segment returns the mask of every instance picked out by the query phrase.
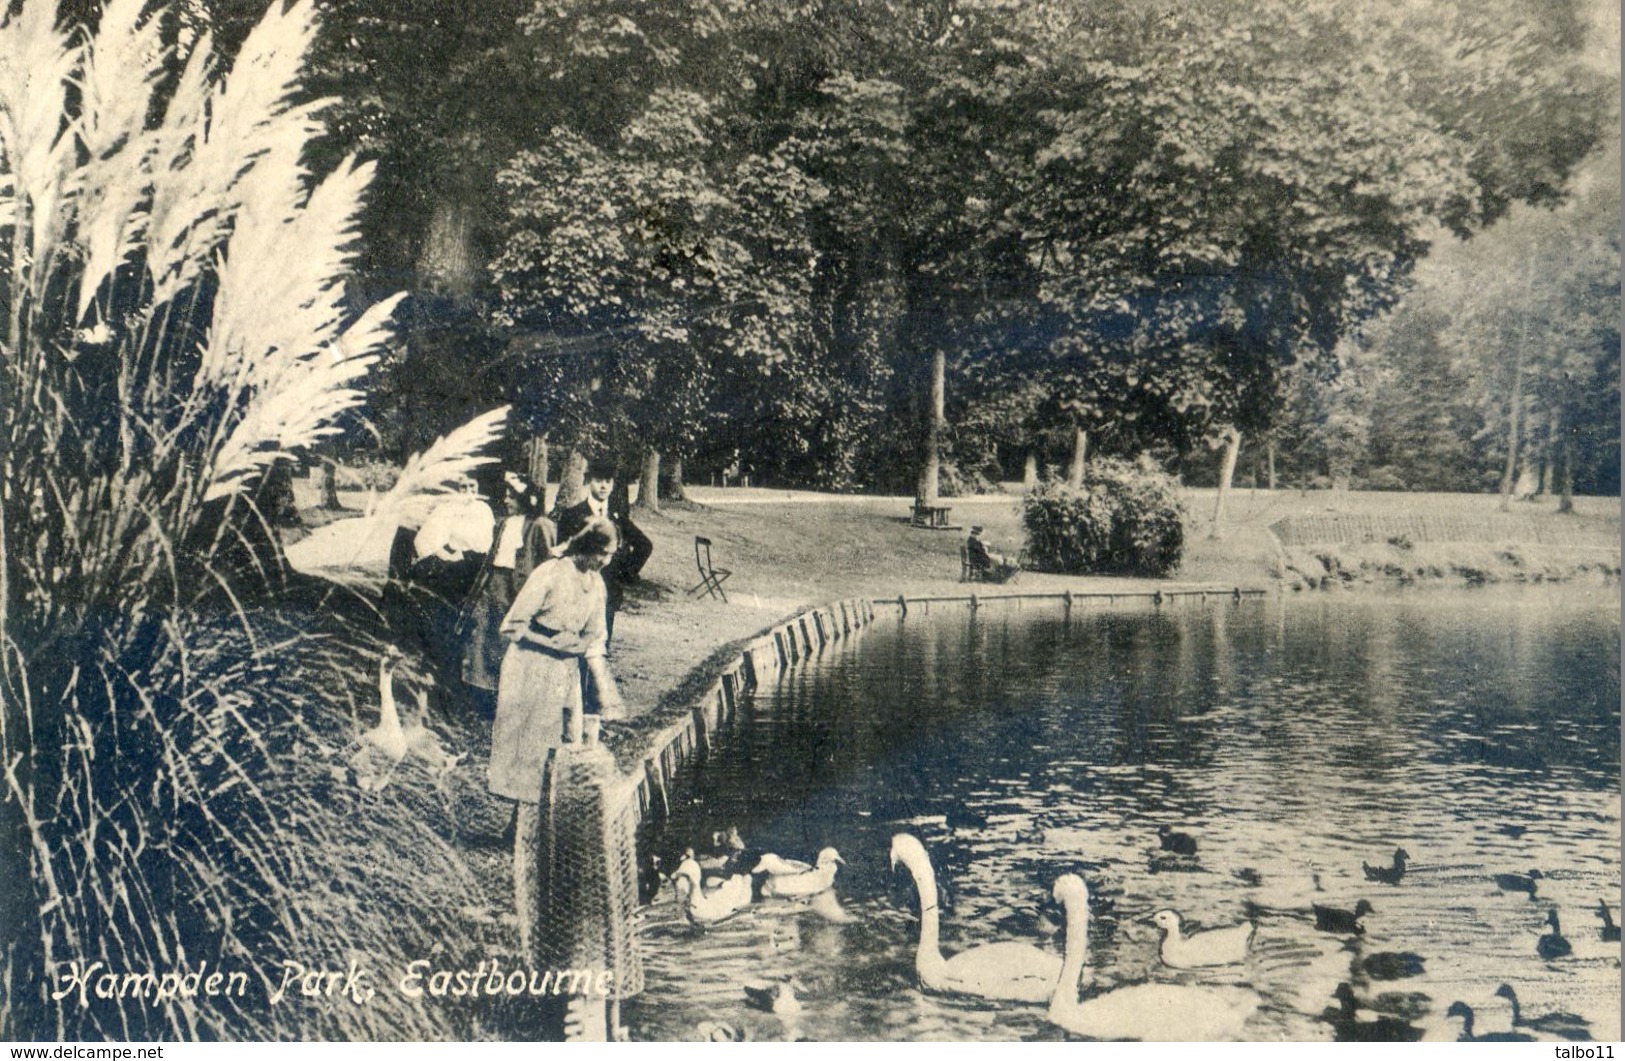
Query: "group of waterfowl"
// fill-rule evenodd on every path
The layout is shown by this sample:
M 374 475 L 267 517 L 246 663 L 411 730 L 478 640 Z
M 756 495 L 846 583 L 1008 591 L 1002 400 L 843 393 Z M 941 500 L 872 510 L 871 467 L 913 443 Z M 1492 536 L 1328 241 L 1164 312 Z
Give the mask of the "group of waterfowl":
M 671 876 L 686 918 L 695 925 L 710 925 L 737 914 L 759 898 L 810 898 L 830 891 L 842 859 L 835 847 L 822 848 L 812 864 L 768 853 L 760 855 L 746 871 L 747 851 L 736 829 L 714 836 L 722 849 L 702 857 L 688 849 Z
M 1237 1037 L 1260 1004 L 1255 991 L 1236 985 L 1148 982 L 1081 994 L 1088 952 L 1089 888 L 1082 878 L 1069 872 L 1053 881 L 1052 896 L 1065 913 L 1062 953 L 1016 941 L 992 942 L 945 956 L 941 946 L 938 882 L 928 853 L 918 838 L 902 832 L 890 840 L 890 865 L 907 869 L 917 892 L 920 924 L 914 964 L 919 983 L 926 991 L 993 1000 L 1047 1005 L 1048 1020 L 1069 1032 L 1096 1039 L 1217 1040 Z M 834 848 L 824 848 L 812 863 L 748 852 L 735 829 L 713 835 L 714 852 L 701 856 L 687 850 L 672 878 L 687 919 L 707 926 L 741 911 L 759 898 L 811 898 L 831 892 L 842 859 Z M 1361 1003 L 1349 983 L 1340 983 L 1322 1019 L 1332 1025 L 1339 1040 L 1413 1041 L 1423 1033 L 1412 1021 L 1426 1012 L 1429 999 L 1419 993 L 1387 992 L 1373 1003 Z M 1192 932 L 1175 909 L 1161 909 L 1140 920 L 1160 930 L 1159 961 L 1172 969 L 1212 968 L 1246 961 L 1257 927 L 1250 922 Z M 1460 1021 L 1459 1041 L 1529 1041 L 1537 1037 L 1574 1040 L 1590 1038 L 1587 1022 L 1566 1011 L 1525 1019 L 1512 986 L 1502 983 L 1495 994 L 1511 1003 L 1511 1030 L 1480 1032 L 1471 1005 L 1454 1001 L 1445 1016 Z M 1316 930 L 1350 937 L 1353 948 L 1366 930 L 1361 919 L 1377 910 L 1363 897 L 1350 908 L 1311 903 Z M 1420 974 L 1423 959 L 1410 953 L 1378 953 L 1355 959 L 1356 979 L 1392 980 Z M 1397 885 L 1404 878 L 1410 855 L 1399 847 L 1388 865 L 1361 864 L 1365 877 L 1373 882 Z M 1553 907 L 1548 914 L 1549 933 L 1537 944 L 1540 955 L 1550 960 L 1571 953 Z M 1158 831 L 1162 850 L 1177 859 L 1195 858 L 1196 840 L 1165 826 Z M 781 1015 L 801 1007 L 788 982 L 766 990 L 759 1007 Z M 1499 874 L 1494 878 L 1502 890 L 1533 893 L 1539 870 L 1526 874 Z M 1604 939 L 1617 941 L 1620 933 L 1606 902 L 1598 903 Z
M 1339 1005 L 1323 1012 L 1322 1019 L 1332 1024 L 1340 1040 L 1389 1041 L 1413 1041 L 1423 1035 L 1422 1029 L 1409 1022 L 1420 1013 L 1407 1011 L 1407 1003 L 1426 996 L 1390 993 L 1379 999 L 1377 1009 L 1363 1009 L 1349 984 L 1343 982 L 1333 996 Z M 1494 995 L 1509 1002 L 1511 1011 L 1510 1029 L 1482 1032 L 1476 1027 L 1474 1007 L 1463 1001 L 1454 1001 L 1446 1011 L 1447 1018 L 1461 1021 L 1457 1041 L 1578 1041 L 1592 1038 L 1586 1020 L 1572 1013 L 1557 1011 L 1533 1018 L 1524 1017 L 1513 986 L 1502 983 Z M 1376 911 L 1369 901 L 1361 898 L 1350 911 L 1313 904 L 1317 929 L 1357 937 L 1365 932 L 1360 918 Z M 1421 973 L 1421 958 L 1407 954 L 1382 954 L 1356 960 L 1357 972 L 1373 979 L 1390 980 Z M 1550 930 L 1535 942 L 1539 957 L 1551 961 L 1571 956 L 1574 947 L 1563 934 L 1555 904 L 1547 909 L 1546 922 Z M 1547 878 L 1538 868 L 1525 873 L 1496 873 L 1492 878 L 1499 891 L 1524 895 L 1536 901 L 1540 881 Z M 1367 881 L 1397 885 L 1403 880 L 1410 855 L 1402 848 L 1395 850 L 1390 866 L 1361 864 Z M 1603 922 L 1601 937 L 1604 942 L 1619 942 L 1620 936 L 1609 905 L 1600 899 L 1596 912 Z M 1508 835 L 1522 835 L 1522 828 Z

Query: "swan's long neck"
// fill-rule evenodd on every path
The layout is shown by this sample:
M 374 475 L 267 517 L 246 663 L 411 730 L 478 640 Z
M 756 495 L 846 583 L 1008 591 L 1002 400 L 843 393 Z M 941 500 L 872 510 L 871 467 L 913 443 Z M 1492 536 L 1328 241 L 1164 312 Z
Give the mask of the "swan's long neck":
M 380 725 L 390 730 L 400 730 L 400 722 L 393 690 L 393 669 L 390 663 L 386 661 L 380 665 L 379 680 L 380 702 Z
M 1521 1019 L 1520 1006 L 1519 1001 L 1515 993 L 1509 993 L 1507 997 L 1510 1004 L 1512 1018 L 1512 1022 L 1515 1027 L 1522 1023 Z
M 905 862 L 915 882 L 919 901 L 921 926 L 916 958 L 916 970 L 923 981 L 929 978 L 931 973 L 944 967 L 946 963 L 940 950 L 939 927 L 938 891 L 929 859 L 910 858 Z
M 1063 902 L 1065 913 L 1065 930 L 1063 944 L 1063 964 L 1057 984 L 1050 1001 L 1050 1012 L 1054 1014 L 1069 1012 L 1077 1006 L 1082 974 L 1087 955 L 1089 916 L 1086 896 L 1078 897 L 1069 896 Z

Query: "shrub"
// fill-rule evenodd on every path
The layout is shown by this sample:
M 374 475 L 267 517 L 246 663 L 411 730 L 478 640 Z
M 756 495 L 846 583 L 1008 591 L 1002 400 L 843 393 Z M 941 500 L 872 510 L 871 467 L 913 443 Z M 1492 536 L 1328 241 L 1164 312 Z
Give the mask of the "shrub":
M 1178 567 L 1184 543 L 1183 513 L 1173 478 L 1143 457 L 1137 464 L 1103 457 L 1091 463 L 1083 489 L 1076 491 L 1063 484 L 1049 483 L 1028 494 L 1024 500 L 1024 520 L 1028 536 L 1028 561 L 1034 569 L 1062 573 L 1111 573 L 1164 577 Z

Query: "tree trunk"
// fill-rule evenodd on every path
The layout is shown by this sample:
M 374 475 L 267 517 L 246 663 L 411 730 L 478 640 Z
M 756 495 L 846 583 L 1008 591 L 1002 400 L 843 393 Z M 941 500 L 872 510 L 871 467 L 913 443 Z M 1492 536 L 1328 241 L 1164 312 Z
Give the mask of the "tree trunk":
M 1522 412 L 1522 385 L 1524 350 L 1521 342 L 1517 345 L 1514 363 L 1511 398 L 1508 404 L 1508 436 L 1507 449 L 1500 489 L 1500 511 L 1509 511 L 1514 484 L 1519 447 Z
M 1030 489 L 1038 485 L 1038 458 L 1035 452 L 1029 451 L 1025 458 L 1023 474 L 1023 486 Z
M 1266 446 L 1267 482 L 1269 490 L 1273 491 L 1277 490 L 1276 464 L 1275 459 L 1276 455 L 1274 440 L 1268 440 Z
M 1538 475 L 1536 493 L 1536 497 L 1544 497 L 1548 492 L 1549 474 L 1551 470 L 1551 460 L 1550 445 L 1542 450 L 1538 465 Z
M 662 487 L 662 495 L 664 499 L 676 501 L 688 501 L 685 488 L 683 458 L 679 456 L 673 456 L 667 463 L 667 470 Z
M 342 508 L 338 495 L 336 484 L 336 474 L 335 465 L 329 461 L 324 461 L 322 465 L 321 480 L 321 495 L 320 508 L 331 510 L 337 510 Z
M 559 509 L 566 508 L 579 503 L 585 495 L 584 479 L 587 461 L 585 456 L 579 449 L 571 448 L 560 474 L 560 480 L 555 507 Z
M 1557 488 L 1559 495 L 1558 513 L 1573 513 L 1573 449 L 1570 433 L 1561 412 L 1554 426 L 1557 444 L 1556 463 Z
M 545 492 L 550 470 L 549 463 L 549 446 L 546 434 L 530 438 L 526 444 L 528 477 L 533 483 Z
M 927 411 L 929 419 L 925 441 L 925 453 L 916 496 L 923 504 L 933 506 L 938 503 L 942 440 L 945 428 L 945 352 L 939 349 L 932 354 L 930 389 L 930 403 Z
M 473 243 L 474 218 L 472 205 L 477 198 L 448 195 L 435 203 L 417 265 L 419 275 L 430 290 L 448 295 L 458 300 L 468 300 L 475 286 L 478 269 Z
M 651 511 L 659 511 L 659 476 L 661 459 L 659 451 L 652 446 L 645 450 L 641 477 L 639 483 L 639 495 L 635 506 L 640 509 Z
M 1088 442 L 1088 436 L 1086 431 L 1080 427 L 1075 427 L 1074 442 L 1071 459 L 1068 470 L 1067 485 L 1074 490 L 1080 490 L 1083 483 Z
M 1222 539 L 1222 528 L 1225 508 L 1239 452 L 1242 436 L 1239 430 L 1231 428 L 1227 434 L 1210 534 L 1211 539 Z

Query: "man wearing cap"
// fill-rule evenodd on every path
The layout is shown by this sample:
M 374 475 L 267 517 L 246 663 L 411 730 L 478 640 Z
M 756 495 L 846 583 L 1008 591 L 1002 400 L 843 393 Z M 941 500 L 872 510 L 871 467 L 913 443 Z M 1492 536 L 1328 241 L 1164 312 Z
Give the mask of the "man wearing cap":
M 581 502 L 557 512 L 558 542 L 555 554 L 562 555 L 570 540 L 594 518 L 607 518 L 614 524 L 620 536 L 619 548 L 603 570 L 607 602 L 606 631 L 612 636 L 615 615 L 624 596 L 624 585 L 638 580 L 640 572 L 652 552 L 652 542 L 631 520 L 622 498 L 614 499 L 615 467 L 604 460 L 592 460 L 588 465 L 585 477 L 586 495 Z

